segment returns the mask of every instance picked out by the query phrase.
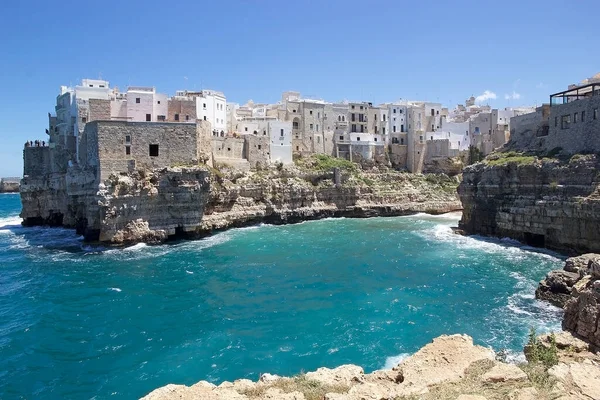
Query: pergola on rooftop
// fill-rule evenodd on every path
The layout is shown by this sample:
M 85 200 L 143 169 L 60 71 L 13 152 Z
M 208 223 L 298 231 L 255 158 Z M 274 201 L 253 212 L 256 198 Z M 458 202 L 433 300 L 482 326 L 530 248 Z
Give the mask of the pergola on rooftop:
M 565 91 L 560 92 L 550 95 L 550 105 L 556 105 L 570 103 L 570 102 L 594 96 L 600 96 L 600 82 L 591 83 L 571 88 Z

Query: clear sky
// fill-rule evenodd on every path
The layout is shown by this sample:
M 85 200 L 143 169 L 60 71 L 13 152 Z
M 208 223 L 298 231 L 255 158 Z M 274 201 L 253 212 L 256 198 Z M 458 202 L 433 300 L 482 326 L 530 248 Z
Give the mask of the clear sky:
M 209 88 L 224 91 L 228 101 L 243 103 L 251 98 L 256 102 L 276 102 L 285 90 L 298 90 L 306 96 L 330 100 L 364 100 L 376 103 L 404 99 L 437 101 L 452 107 L 472 95 L 477 96 L 489 91 L 496 95 L 483 102 L 495 107 L 541 104 L 548 101 L 548 95 L 600 72 L 599 29 L 592 12 L 597 9 L 597 0 L 560 1 L 556 0 L 438 1 L 364 1 L 346 0 L 292 1 L 127 0 L 113 1 L 46 1 L 11 0 L 3 2 L 0 18 L 0 86 L 5 94 L 0 97 L 0 176 L 22 176 L 22 144 L 29 139 L 46 139 L 47 113 L 53 110 L 60 85 L 74 85 L 84 78 L 102 78 L 124 90 L 129 85 L 155 86 L 159 92 L 174 94 L 175 90 Z

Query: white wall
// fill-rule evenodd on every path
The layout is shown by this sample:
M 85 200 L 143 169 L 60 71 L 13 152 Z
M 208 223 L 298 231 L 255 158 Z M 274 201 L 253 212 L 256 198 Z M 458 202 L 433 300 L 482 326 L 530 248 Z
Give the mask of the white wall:
M 449 122 L 445 121 L 442 130 L 432 133 L 428 133 L 426 139 L 430 140 L 432 135 L 434 136 L 434 140 L 439 139 L 449 139 L 451 149 L 467 150 L 471 143 L 471 136 L 469 132 L 469 121 L 461 122 Z
M 166 121 L 168 113 L 168 96 L 165 94 L 155 93 L 153 101 L 153 121 L 159 121 L 158 116 L 164 116 L 164 121 Z
M 363 133 L 357 132 L 353 132 L 349 134 L 351 143 L 357 142 L 376 145 L 380 144 L 383 145 L 385 144 L 385 137 L 380 134 Z
M 271 162 L 281 162 L 285 164 L 292 164 L 292 121 L 268 121 L 268 128 L 270 135 L 270 154 Z
M 201 96 L 196 97 L 197 120 L 206 120 L 210 122 L 212 129 L 218 131 L 218 132 L 227 130 L 227 115 L 226 98 L 217 92 L 209 91 L 202 91 Z
M 150 113 L 150 121 L 156 121 L 154 111 L 154 91 L 128 90 L 126 95 L 127 101 L 127 116 L 129 121 L 144 122 L 147 120 L 146 116 Z M 137 101 L 139 98 L 139 104 Z

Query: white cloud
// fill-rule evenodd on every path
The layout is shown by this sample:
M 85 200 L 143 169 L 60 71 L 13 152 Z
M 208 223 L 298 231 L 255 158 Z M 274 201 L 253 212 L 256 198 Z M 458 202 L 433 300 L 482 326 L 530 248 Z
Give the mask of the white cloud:
M 497 96 L 494 92 L 487 90 L 485 90 L 482 94 L 477 96 L 475 99 L 476 102 L 479 103 L 486 101 L 490 99 L 495 99 L 498 97 Z
M 521 95 L 515 91 L 513 91 L 512 94 L 505 94 L 505 99 L 508 100 L 516 100 L 520 99 Z

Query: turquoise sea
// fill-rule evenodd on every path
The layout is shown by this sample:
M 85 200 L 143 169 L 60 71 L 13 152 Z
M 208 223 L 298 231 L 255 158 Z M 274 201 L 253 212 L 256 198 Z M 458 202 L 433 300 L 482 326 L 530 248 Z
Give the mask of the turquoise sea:
M 167 383 L 192 384 L 200 380 L 218 381 L 245 378 L 256 379 L 265 372 L 287 375 L 354 362 L 368 371 L 391 366 L 440 334 L 467 333 L 480 345 L 509 349 L 512 359 L 518 359 L 530 325 L 541 331 L 560 328 L 561 311 L 533 298 L 536 283 L 549 271 L 563 264 L 554 253 L 539 252 L 509 240 L 495 240 L 454 235 L 449 228 L 457 223 L 460 214 L 363 219 L 331 219 L 286 226 L 261 226 L 232 230 L 201 240 L 155 246 L 137 245 L 119 250 L 85 244 L 73 231 L 53 228 L 21 228 L 19 219 L 20 201 L 18 195 L 0 195 L 0 398 L 55 399 L 127 399 L 139 397 Z

